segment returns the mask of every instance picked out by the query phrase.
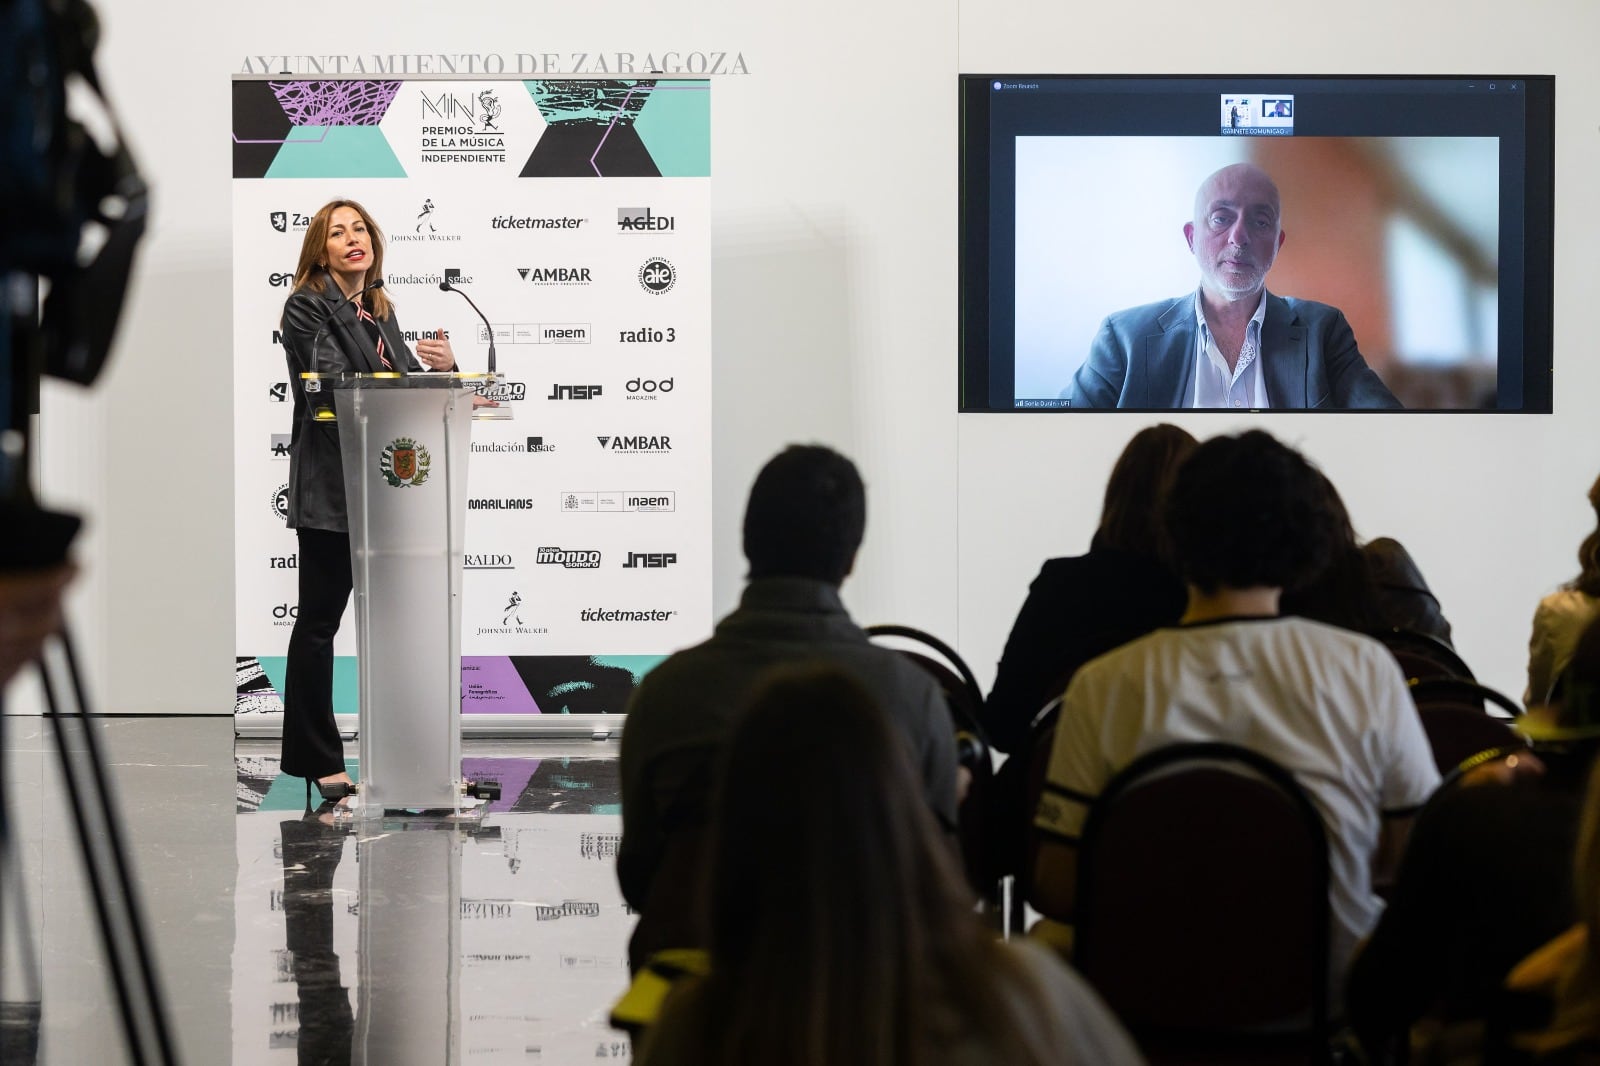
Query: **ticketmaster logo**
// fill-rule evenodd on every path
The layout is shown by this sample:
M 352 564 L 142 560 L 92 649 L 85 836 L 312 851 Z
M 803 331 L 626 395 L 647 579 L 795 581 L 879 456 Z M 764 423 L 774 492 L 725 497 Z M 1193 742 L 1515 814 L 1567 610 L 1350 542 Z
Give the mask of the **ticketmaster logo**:
M 665 622 L 676 614 L 676 610 L 653 609 L 635 610 L 590 608 L 580 610 L 580 622 Z

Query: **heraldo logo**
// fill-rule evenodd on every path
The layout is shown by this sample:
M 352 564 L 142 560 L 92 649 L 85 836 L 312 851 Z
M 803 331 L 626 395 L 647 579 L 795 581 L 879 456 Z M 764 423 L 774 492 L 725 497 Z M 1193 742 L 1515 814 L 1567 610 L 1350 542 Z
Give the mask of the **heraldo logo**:
M 298 616 L 298 605 L 282 603 L 273 607 L 271 612 L 274 626 L 293 626 Z
M 288 483 L 281 484 L 271 498 L 270 505 L 273 513 L 282 521 L 287 522 L 289 514 L 289 500 Z
M 566 265 L 560 266 L 520 267 L 516 268 L 521 279 L 532 285 L 541 286 L 589 286 L 592 280 L 590 267 Z
M 633 378 L 625 384 L 626 398 L 632 400 L 656 400 L 659 396 L 672 392 L 674 387 L 674 378 L 654 379 Z
M 284 287 L 288 286 L 293 279 L 293 273 L 287 273 L 275 272 L 268 275 L 268 280 L 269 286 L 276 288 Z
M 596 439 L 602 448 L 614 454 L 660 454 L 672 451 L 669 436 L 597 436 Z
M 515 570 L 515 563 L 512 555 L 508 553 L 469 553 L 464 556 L 464 570 L 497 571 L 510 571 Z
M 552 400 L 588 400 L 600 397 L 602 393 L 602 385 L 571 385 L 553 384 L 552 393 L 545 399 Z
M 599 491 L 569 491 L 561 493 L 559 505 L 563 513 L 610 512 L 675 512 L 675 492 L 664 490 L 633 490 L 625 491 L 603 490 Z
M 469 510 L 531 510 L 534 502 L 529 498 L 469 498 L 467 506 Z
M 669 327 L 664 330 L 647 326 L 632 330 L 619 330 L 618 343 L 638 344 L 645 343 L 674 343 L 676 339 L 676 332 L 675 327 Z
M 537 549 L 536 563 L 540 565 L 559 565 L 568 569 L 595 569 L 601 566 L 601 552 L 596 550 L 570 550 L 557 547 L 541 547 Z
M 273 433 L 271 437 L 271 457 L 275 460 L 286 460 L 290 458 L 290 446 L 291 434 L 283 434 Z
M 676 274 L 673 265 L 664 258 L 656 257 L 648 260 L 641 266 L 638 276 L 642 289 L 653 295 L 661 295 L 670 291 L 675 286 Z
M 665 568 L 677 564 L 677 555 L 673 553 L 642 553 L 628 552 L 622 568 Z
M 619 208 L 617 214 L 618 231 L 622 233 L 652 233 L 669 232 L 675 230 L 675 217 L 654 215 L 649 207 L 644 208 Z
M 621 609 L 587 608 L 580 611 L 579 621 L 590 623 L 594 622 L 607 623 L 656 623 L 668 621 L 679 612 L 675 610 L 661 609 Z
M 280 403 L 288 401 L 288 390 L 289 386 L 288 382 L 276 382 L 269 387 L 268 397 L 270 401 Z

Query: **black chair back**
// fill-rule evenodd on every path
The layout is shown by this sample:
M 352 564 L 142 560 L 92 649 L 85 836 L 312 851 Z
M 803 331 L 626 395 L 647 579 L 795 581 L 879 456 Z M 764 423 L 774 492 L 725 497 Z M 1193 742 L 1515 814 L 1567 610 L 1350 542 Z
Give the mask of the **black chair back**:
M 1079 848 L 1074 963 L 1156 1060 L 1158 1048 L 1211 1048 L 1234 1041 L 1241 1050 L 1223 1055 L 1229 1061 L 1254 1060 L 1241 1049 L 1257 1045 L 1260 1032 L 1272 1031 L 1279 1047 L 1288 1032 L 1298 1061 L 1321 1061 L 1328 1047 L 1329 884 L 1328 847 L 1322 817 L 1290 772 L 1256 752 L 1228 743 L 1198 743 L 1171 746 L 1146 754 L 1115 775 L 1091 807 Z
M 1421 680 L 1450 677 L 1471 681 L 1475 679 L 1471 670 L 1450 645 L 1431 635 L 1404 629 L 1394 629 L 1376 635 L 1395 657 L 1408 680 Z
M 1491 688 L 1461 679 L 1437 678 L 1411 683 L 1411 692 L 1440 773 L 1448 774 L 1464 762 L 1483 752 L 1493 749 L 1527 747 L 1526 742 L 1508 723 L 1506 717 L 1490 717 L 1489 708 L 1494 707 L 1505 713 L 1521 710 L 1513 702 Z

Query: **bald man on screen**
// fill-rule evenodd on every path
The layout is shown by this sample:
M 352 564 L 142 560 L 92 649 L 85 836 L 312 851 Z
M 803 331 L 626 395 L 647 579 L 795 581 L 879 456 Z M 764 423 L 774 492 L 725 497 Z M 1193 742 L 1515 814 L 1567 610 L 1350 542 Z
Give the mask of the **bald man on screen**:
M 1277 296 L 1265 290 L 1265 280 L 1285 239 L 1277 186 L 1261 168 L 1240 162 L 1211 174 L 1197 190 L 1193 220 L 1183 225 L 1184 235 L 1201 273 L 1197 292 L 1111 314 L 1101 323 L 1087 358 L 1060 395 L 1071 408 L 1398 409 L 1402 406 L 1364 360 L 1342 311 L 1323 303 Z

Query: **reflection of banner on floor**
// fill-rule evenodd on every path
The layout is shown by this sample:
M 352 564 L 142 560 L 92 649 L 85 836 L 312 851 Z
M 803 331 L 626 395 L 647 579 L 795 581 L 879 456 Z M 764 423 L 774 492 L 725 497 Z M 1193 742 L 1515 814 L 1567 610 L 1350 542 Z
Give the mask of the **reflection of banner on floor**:
M 703 79 L 238 81 L 233 84 L 237 716 L 280 712 L 283 660 L 296 611 L 297 542 L 285 525 L 291 389 L 285 375 L 279 321 L 309 217 L 330 198 L 360 200 L 386 232 L 385 283 L 409 342 L 443 326 L 465 371 L 484 368 L 489 336 L 458 297 L 437 287 L 447 278 L 461 285 L 490 317 L 501 379 L 493 395 L 514 418 L 474 424 L 462 609 L 463 711 L 475 714 L 620 713 L 638 679 L 670 650 L 701 640 L 711 629 L 709 83 Z M 336 644 L 335 709 L 356 713 L 353 615 L 347 614 Z

